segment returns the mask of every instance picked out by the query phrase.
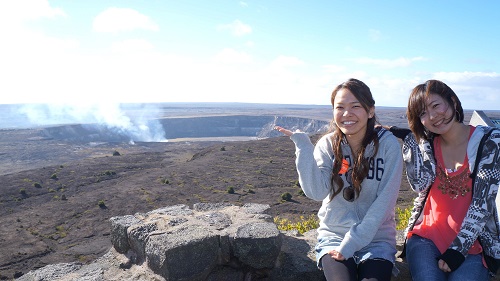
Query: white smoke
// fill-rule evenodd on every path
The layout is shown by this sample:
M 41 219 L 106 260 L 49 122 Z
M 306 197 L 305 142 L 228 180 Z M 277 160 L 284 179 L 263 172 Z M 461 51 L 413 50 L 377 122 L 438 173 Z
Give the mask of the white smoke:
M 28 124 L 22 126 L 32 126 L 30 127 L 75 124 L 79 124 L 103 127 L 115 132 L 129 137 L 132 144 L 134 141 L 151 142 L 166 142 L 164 129 L 158 119 L 160 116 L 160 107 L 153 104 L 129 104 L 107 103 L 93 103 L 91 104 L 27 104 L 20 106 L 18 112 L 28 120 Z

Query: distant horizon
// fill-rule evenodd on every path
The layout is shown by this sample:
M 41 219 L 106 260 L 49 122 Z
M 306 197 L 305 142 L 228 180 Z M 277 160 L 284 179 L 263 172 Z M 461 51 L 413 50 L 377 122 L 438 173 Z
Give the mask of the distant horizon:
M 123 102 L 109 103 L 107 104 L 126 105 L 156 105 L 160 104 L 171 105 L 196 105 L 198 106 L 209 105 L 259 105 L 296 107 L 331 107 L 331 104 L 311 104 L 281 103 L 270 103 L 248 102 L 191 102 L 178 101 L 174 102 Z M 65 106 L 63 105 L 73 106 L 73 103 L 51 103 L 34 102 L 30 103 L 0 103 L 0 106 L 23 106 L 28 105 Z M 469 111 L 480 111 L 495 112 L 500 111 L 500 109 L 473 109 L 464 107 L 464 110 Z M 406 106 L 388 106 L 375 104 L 375 108 L 387 108 L 406 109 Z M 89 103 L 89 105 L 97 105 L 100 103 Z
M 119 103 L 78 105 L 66 104 L 31 103 L 19 104 L 0 104 L 0 129 L 23 129 L 74 124 L 100 124 L 110 128 L 141 130 L 151 130 L 151 120 L 166 118 L 183 118 L 204 117 L 222 115 L 251 115 L 298 116 L 318 120 L 331 121 L 331 105 L 298 104 L 251 103 L 235 102 L 163 102 L 159 103 Z M 406 114 L 406 107 L 375 106 L 380 119 L 384 119 L 383 115 L 392 112 L 402 117 Z M 488 115 L 490 114 L 494 117 L 500 117 L 500 110 L 486 110 L 464 109 L 466 115 L 470 116 L 475 111 L 481 111 Z

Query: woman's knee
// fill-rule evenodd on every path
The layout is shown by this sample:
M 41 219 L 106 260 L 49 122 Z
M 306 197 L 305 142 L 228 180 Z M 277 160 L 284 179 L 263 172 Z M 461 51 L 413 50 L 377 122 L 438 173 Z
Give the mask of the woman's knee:
M 339 261 L 332 258 L 328 255 L 324 255 L 320 261 L 323 268 L 324 274 L 328 281 L 341 280 L 356 280 L 356 264 L 352 258 L 343 261 Z
M 368 259 L 359 264 L 358 269 L 358 280 L 376 280 L 381 281 L 385 280 L 389 281 L 391 278 L 393 266 L 394 266 L 392 262 L 384 259 Z

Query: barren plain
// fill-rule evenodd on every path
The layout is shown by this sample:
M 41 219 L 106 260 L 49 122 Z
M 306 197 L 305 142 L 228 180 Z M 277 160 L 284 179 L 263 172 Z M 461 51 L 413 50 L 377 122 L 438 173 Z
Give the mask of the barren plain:
M 246 203 L 270 204 L 270 215 L 297 220 L 302 216 L 315 215 L 321 203 L 300 195 L 295 168 L 294 144 L 285 136 L 270 134 L 263 138 L 237 135 L 177 138 L 162 142 L 89 140 L 82 140 L 47 133 L 48 127 L 0 129 L 0 234 L 0 280 L 8 280 L 48 264 L 74 261 L 89 262 L 102 255 L 111 247 L 109 218 L 148 211 L 170 205 L 183 204 L 190 206 L 198 202 L 227 202 L 239 205 Z M 327 121 L 332 117 L 330 107 L 318 106 L 296 107 L 251 105 L 239 107 L 182 107 L 164 110 L 161 118 L 215 116 L 270 116 L 277 120 L 276 116 L 288 116 Z M 406 126 L 403 108 L 381 108 L 376 111 L 382 124 Z M 404 175 L 398 205 L 402 208 L 410 206 L 414 194 L 409 188 Z M 287 191 L 293 196 L 291 200 L 283 201 L 280 196 Z

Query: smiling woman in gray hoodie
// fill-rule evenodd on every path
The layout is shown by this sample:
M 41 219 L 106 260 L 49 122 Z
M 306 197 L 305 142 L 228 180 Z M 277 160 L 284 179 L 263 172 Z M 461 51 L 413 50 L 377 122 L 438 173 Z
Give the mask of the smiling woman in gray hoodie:
M 308 198 L 323 202 L 318 214 L 320 221 L 316 251 L 318 266 L 323 270 L 327 280 L 361 280 L 365 278 L 372 280 L 390 280 L 395 260 L 396 248 L 395 207 L 401 181 L 403 163 L 399 143 L 392 133 L 382 128 L 376 128 L 375 103 L 369 88 L 362 81 L 350 79 L 335 88 L 331 96 L 331 101 L 333 108 L 333 118 L 330 132 L 321 137 L 314 146 L 311 142 L 309 136 L 301 132 L 293 132 L 277 125 L 275 129 L 290 137 L 296 147 L 296 165 L 301 187 Z

